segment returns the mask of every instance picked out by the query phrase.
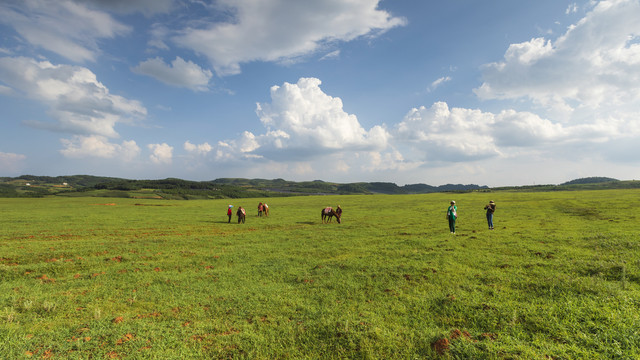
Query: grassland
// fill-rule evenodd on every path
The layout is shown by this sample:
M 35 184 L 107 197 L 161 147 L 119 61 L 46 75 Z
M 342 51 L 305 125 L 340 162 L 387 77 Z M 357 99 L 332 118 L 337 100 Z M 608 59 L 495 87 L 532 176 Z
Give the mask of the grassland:
M 225 214 L 229 200 L 172 201 L 147 199 L 51 197 L 35 199 L 0 199 L 0 358 L 143 359 L 216 358 L 287 359 L 359 358 L 530 359 L 640 359 L 640 190 L 610 190 L 528 193 L 507 192 L 415 195 L 317 196 L 267 199 L 271 216 L 257 218 L 257 203 L 265 199 L 236 199 L 231 204 L 249 209 L 246 224 L 228 223 Z M 343 224 L 320 224 L 320 208 L 339 204 L 344 208 Z M 459 206 L 458 234 L 450 235 L 444 213 L 452 195 Z M 491 199 L 496 201 L 495 231 L 487 231 L 483 207 Z

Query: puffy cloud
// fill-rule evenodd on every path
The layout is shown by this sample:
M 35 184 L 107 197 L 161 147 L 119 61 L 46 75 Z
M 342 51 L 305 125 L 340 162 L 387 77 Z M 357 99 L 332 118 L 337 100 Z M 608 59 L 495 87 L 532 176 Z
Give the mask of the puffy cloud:
M 386 130 L 380 126 L 376 126 L 367 131 L 360 125 L 355 115 L 344 113 L 342 99 L 327 95 L 320 88 L 321 80 L 314 78 L 302 78 L 295 84 L 286 83 L 282 86 L 272 86 L 271 91 L 271 104 L 257 104 L 257 113 L 261 121 L 268 129 L 267 133 L 259 137 L 258 141 L 265 150 L 272 152 L 295 154 L 304 156 L 345 150 L 356 151 L 381 150 L 387 146 L 388 134 Z M 261 154 L 261 148 L 255 151 Z
M 411 165 L 403 160 L 401 154 L 395 150 L 387 151 L 390 134 L 381 126 L 375 126 L 368 131 L 362 128 L 355 115 L 349 114 L 344 111 L 341 99 L 327 95 L 320 88 L 320 80 L 313 78 L 302 78 L 295 84 L 286 83 L 271 88 L 271 103 L 258 103 L 256 112 L 265 128 L 264 133 L 257 135 L 245 130 L 237 139 L 221 141 L 216 145 L 215 161 L 222 162 L 232 165 L 237 159 L 250 160 L 252 169 L 260 169 L 261 176 L 281 177 L 284 172 L 295 176 L 315 176 L 320 177 L 334 175 L 343 176 L 353 169 L 366 172 L 406 168 Z
M 194 153 L 200 155 L 205 155 L 208 153 L 213 150 L 213 147 L 206 142 L 202 144 L 198 145 L 193 144 L 188 141 L 187 140 L 184 144 L 184 148 L 187 152 L 192 153 Z
M 54 1 L 46 0 L 9 0 L 0 3 L 0 22 L 11 26 L 24 39 L 31 44 L 48 50 L 73 61 L 94 61 L 98 53 L 98 40 L 102 38 L 111 38 L 129 33 L 131 28 L 114 20 L 111 16 L 103 12 L 89 9 L 84 2 L 65 0 Z
M 507 110 L 492 116 L 493 122 L 489 130 L 481 133 L 490 135 L 499 152 L 524 155 L 531 159 L 532 154 L 565 160 L 576 161 L 578 157 L 601 161 L 603 155 L 609 161 L 638 162 L 631 154 L 637 153 L 640 134 L 639 112 L 640 104 L 640 21 L 640 0 L 607 0 L 589 3 L 592 7 L 586 15 L 555 40 L 540 38 L 509 46 L 502 61 L 486 65 L 483 70 L 483 84 L 473 91 L 482 99 L 516 100 L 519 106 L 526 106 L 529 99 L 538 113 L 547 115 L 546 119 L 532 113 Z M 572 3 L 566 13 L 576 13 L 577 7 Z
M 483 99 L 512 99 L 527 98 L 544 107 L 559 119 L 584 121 L 584 115 L 604 116 L 613 110 L 636 110 L 640 101 L 640 21 L 640 2 L 636 0 L 610 0 L 597 2 L 590 12 L 555 41 L 539 38 L 518 44 L 512 44 L 506 52 L 503 61 L 486 65 L 483 72 L 484 83 L 474 91 Z
M 387 12 L 378 9 L 379 0 L 341 1 L 336 0 L 322 1 L 308 1 L 299 7 L 288 0 L 254 1 L 220 0 L 216 6 L 225 7 L 226 12 L 235 16 L 227 22 L 219 23 L 205 23 L 199 26 L 184 29 L 180 35 L 174 37 L 175 43 L 207 56 L 218 74 L 223 75 L 236 74 L 240 72 L 240 64 L 253 61 L 281 61 L 294 59 L 318 51 L 328 42 L 349 41 L 365 35 L 372 35 L 405 24 L 406 20 L 391 15 Z
M 12 174 L 16 174 L 24 168 L 24 161 L 26 158 L 26 156 L 21 154 L 9 153 L 0 152 L 0 168 L 5 175 Z
M 205 70 L 196 64 L 190 61 L 186 61 L 178 57 L 170 64 L 165 64 L 163 60 L 158 57 L 141 62 L 138 66 L 132 68 L 132 72 L 150 76 L 168 85 L 188 88 L 194 91 L 204 91 L 208 90 L 208 83 L 213 75 L 210 70 Z
M 156 164 L 171 164 L 173 155 L 173 147 L 172 147 L 165 143 L 160 144 L 149 144 L 148 147 L 152 152 L 150 156 L 151 161 Z
M 57 120 L 57 124 L 32 121 L 26 123 L 32 126 L 58 131 L 86 135 L 98 135 L 110 137 L 117 137 L 118 135 L 114 128 L 117 123 L 128 123 L 146 116 L 147 110 L 137 101 L 111 94 L 107 88 L 97 80 L 96 75 L 88 69 L 80 66 L 60 65 L 55 65 L 47 61 L 37 61 L 33 59 L 22 57 L 5 57 L 0 59 L 0 80 L 10 87 L 15 94 L 19 94 L 43 103 L 49 107 L 49 115 Z
M 543 119 L 533 113 L 525 112 L 517 112 L 513 110 L 505 110 L 494 116 L 494 120 L 490 126 L 490 133 L 495 139 L 496 145 L 501 146 L 511 146 L 520 147 L 537 146 L 547 144 L 551 142 L 564 140 L 570 133 L 560 124 L 554 123 L 546 119 Z
M 393 143 L 399 146 L 407 145 L 424 160 L 431 162 L 448 161 L 471 161 L 513 154 L 516 148 L 522 154 L 544 150 L 553 152 L 559 149 L 573 147 L 577 143 L 600 143 L 611 142 L 624 137 L 627 132 L 637 132 L 640 125 L 631 126 L 623 121 L 603 120 L 585 124 L 567 125 L 550 121 L 530 112 L 518 112 L 514 110 L 504 110 L 497 114 L 462 108 L 450 108 L 445 102 L 433 103 L 430 108 L 422 107 L 412 109 L 394 129 Z
M 495 121 L 494 115 L 477 110 L 458 108 L 449 109 L 448 105 L 443 102 L 434 103 L 431 108 L 422 107 L 413 109 L 407 114 L 402 122 L 396 125 L 395 134 L 396 141 L 406 142 L 419 151 L 430 161 L 454 161 L 473 160 L 495 156 L 501 154 L 489 132 L 490 128 Z
M 120 144 L 111 143 L 106 137 L 97 135 L 89 136 L 81 136 L 77 135 L 70 139 L 60 139 L 65 149 L 59 150 L 63 155 L 70 158 L 82 158 L 93 157 L 106 158 L 110 159 L 115 158 L 121 159 L 125 161 L 131 161 L 141 152 L 135 141 L 124 141 Z

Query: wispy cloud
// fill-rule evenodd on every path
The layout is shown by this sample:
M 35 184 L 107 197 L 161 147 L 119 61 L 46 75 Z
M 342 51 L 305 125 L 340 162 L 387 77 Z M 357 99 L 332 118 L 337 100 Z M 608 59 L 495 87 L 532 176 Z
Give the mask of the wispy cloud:
M 188 88 L 194 91 L 207 91 L 209 82 L 213 75 L 212 71 L 203 69 L 196 64 L 190 61 L 186 61 L 178 57 L 170 64 L 165 64 L 161 58 L 158 57 L 141 62 L 138 66 L 131 68 L 133 72 L 145 75 L 150 76 L 164 83 L 172 86 Z
M 432 91 L 439 87 L 441 85 L 452 80 L 451 77 L 447 76 L 443 77 L 442 77 L 434 81 L 430 84 L 429 91 Z
M 98 41 L 104 38 L 111 38 L 127 34 L 133 30 L 130 26 L 120 23 L 107 13 L 91 9 L 81 2 L 64 0 L 56 1 L 34 0 L 27 0 L 23 1 L 9 1 L 0 3 L 0 23 L 10 24 L 24 40 L 33 45 L 55 53 L 74 62 L 95 61 L 100 51 Z
M 279 62 L 293 59 L 313 53 L 321 49 L 326 42 L 351 41 L 364 35 L 377 35 L 394 27 L 405 25 L 407 21 L 378 8 L 379 0 L 368 0 L 344 2 L 327 2 L 319 1 L 305 3 L 305 6 L 292 6 L 286 1 L 247 1 L 241 2 L 226 0 L 219 5 L 227 6 L 235 17 L 232 21 L 219 23 L 203 23 L 196 27 L 185 28 L 173 38 L 174 43 L 207 56 L 217 73 L 222 76 L 240 73 L 242 63 L 254 61 L 272 61 Z
M 26 160 L 26 156 L 22 154 L 10 153 L 0 152 L 0 168 L 5 175 L 12 174 L 18 174 L 25 166 L 24 161 Z

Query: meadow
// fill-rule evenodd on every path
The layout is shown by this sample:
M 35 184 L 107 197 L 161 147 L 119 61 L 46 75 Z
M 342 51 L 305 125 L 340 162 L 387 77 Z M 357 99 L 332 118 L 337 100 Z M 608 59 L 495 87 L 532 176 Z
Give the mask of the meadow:
M 210 200 L 168 200 L 76 197 L 50 197 L 34 199 L 0 199 L 0 359 L 57 358 L 82 359 L 177 359 L 181 358 L 318 359 L 640 359 L 640 190 L 543 192 L 479 192 L 459 194 L 314 196 L 258 199 Z M 344 210 L 342 223 L 321 224 L 320 209 L 340 204 Z M 459 217 L 456 236 L 449 233 L 445 213 L 451 199 L 457 200 Z M 248 209 L 246 224 L 227 223 L 226 212 L 228 203 Z M 495 231 L 487 230 L 483 207 L 490 200 L 496 200 Z M 257 203 L 268 201 L 270 217 L 257 217 Z

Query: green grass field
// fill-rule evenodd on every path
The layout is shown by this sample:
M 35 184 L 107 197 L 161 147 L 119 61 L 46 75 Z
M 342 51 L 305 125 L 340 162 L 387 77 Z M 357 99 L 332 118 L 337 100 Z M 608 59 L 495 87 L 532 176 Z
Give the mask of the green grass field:
M 110 198 L 84 198 L 0 199 L 0 358 L 140 359 L 219 358 L 278 359 L 426 359 L 638 359 L 640 350 L 640 190 L 609 190 L 597 191 L 528 193 L 516 192 L 375 196 L 321 196 L 257 199 L 180 201 Z M 341 205 L 344 210 L 342 223 L 320 224 L 320 208 Z M 249 209 L 246 224 L 226 223 L 226 208 L 229 203 Z M 451 198 L 457 201 L 459 216 L 456 235 L 450 235 L 444 213 Z M 496 200 L 495 231 L 487 230 L 483 207 L 490 200 Z M 267 200 L 271 216 L 257 218 L 257 203 Z

